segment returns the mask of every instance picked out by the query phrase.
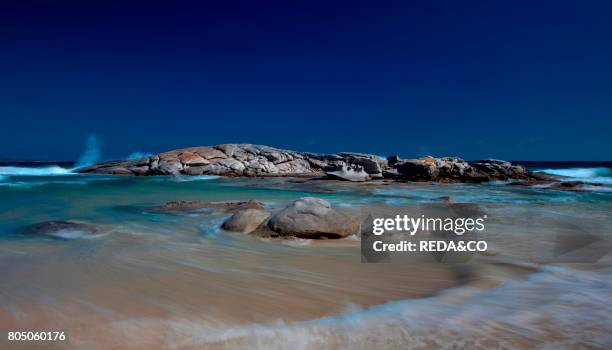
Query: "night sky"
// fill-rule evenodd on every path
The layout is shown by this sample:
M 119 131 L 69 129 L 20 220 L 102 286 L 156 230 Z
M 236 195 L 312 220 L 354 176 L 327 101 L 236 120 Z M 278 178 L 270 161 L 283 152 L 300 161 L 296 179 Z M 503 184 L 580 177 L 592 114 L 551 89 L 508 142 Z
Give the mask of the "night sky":
M 104 158 L 120 158 L 137 151 L 154 153 L 174 148 L 232 142 L 257 143 L 290 149 L 317 152 L 359 151 L 384 155 L 397 153 L 405 157 L 424 155 L 534 160 L 610 160 L 612 156 L 612 2 L 574 1 L 423 1 L 420 5 L 412 1 L 179 1 L 160 4 L 150 1 L 0 1 L 0 158 L 39 160 L 74 160 L 82 153 L 88 136 L 96 135 Z

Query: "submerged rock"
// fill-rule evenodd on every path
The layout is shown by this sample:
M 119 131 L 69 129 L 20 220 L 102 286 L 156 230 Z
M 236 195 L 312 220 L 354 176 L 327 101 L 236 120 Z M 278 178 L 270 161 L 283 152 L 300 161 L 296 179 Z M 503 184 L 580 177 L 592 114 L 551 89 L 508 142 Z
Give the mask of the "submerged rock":
M 591 192 L 593 188 L 602 187 L 607 187 L 603 184 L 597 183 L 588 183 L 580 181 L 568 181 L 564 182 L 560 182 L 544 188 L 549 189 L 563 191 L 586 192 Z
M 453 204 L 455 203 L 454 199 L 450 196 L 443 196 L 436 198 L 438 202 L 439 201 L 446 204 Z
M 323 199 L 310 197 L 305 197 L 297 200 L 272 216 L 268 222 L 268 227 L 280 236 L 283 237 L 291 236 L 300 238 L 317 239 L 331 239 L 342 238 L 359 232 L 360 223 L 358 219 L 352 216 L 333 209 L 329 203 Z
M 239 202 L 225 202 L 213 203 L 196 200 L 187 201 L 183 200 L 178 201 L 172 201 L 160 206 L 152 208 L 152 211 L 169 213 L 194 212 L 202 211 L 207 209 L 222 210 L 225 212 L 235 212 L 244 209 L 264 209 L 266 205 L 254 200 Z
M 263 224 L 270 217 L 270 213 L 266 211 L 259 209 L 243 209 L 236 212 L 228 219 L 223 223 L 222 228 L 226 230 L 245 233 L 250 233 L 254 231 Z
M 74 239 L 99 233 L 100 229 L 96 226 L 91 224 L 71 221 L 47 221 L 34 224 L 24 229 L 25 234 L 38 235 L 42 235 L 62 239 Z

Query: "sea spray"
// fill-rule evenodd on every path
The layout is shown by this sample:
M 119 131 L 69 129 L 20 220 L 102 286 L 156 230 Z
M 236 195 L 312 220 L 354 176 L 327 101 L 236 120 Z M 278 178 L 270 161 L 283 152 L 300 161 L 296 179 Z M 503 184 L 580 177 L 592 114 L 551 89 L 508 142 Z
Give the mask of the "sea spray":
M 126 159 L 129 160 L 133 160 L 151 156 L 152 154 L 153 153 L 143 152 L 137 152 L 130 153 Z
M 81 156 L 77 162 L 75 167 L 78 168 L 90 165 L 100 160 L 100 149 L 98 141 L 96 135 L 90 135 L 87 139 L 85 152 Z
M 70 170 L 56 165 L 51 166 L 43 167 L 24 167 L 10 166 L 0 167 L 0 176 L 6 177 L 11 176 L 43 176 L 64 175 L 68 175 L 72 172 Z
M 73 171 L 78 168 L 92 164 L 100 160 L 100 149 L 98 141 L 95 135 L 91 135 L 87 139 L 85 150 L 73 168 L 66 168 L 56 165 L 41 167 L 30 167 L 10 166 L 0 167 L 0 176 L 2 176 L 1 180 L 7 179 L 8 176 L 45 176 L 68 175 L 74 174 Z

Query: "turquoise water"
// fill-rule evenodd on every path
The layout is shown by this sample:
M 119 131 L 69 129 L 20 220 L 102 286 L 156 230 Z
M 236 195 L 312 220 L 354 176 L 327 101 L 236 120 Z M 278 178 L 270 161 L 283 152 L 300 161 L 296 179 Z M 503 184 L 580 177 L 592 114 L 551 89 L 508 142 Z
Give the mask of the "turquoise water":
M 487 204 L 499 203 L 510 204 L 545 203 L 607 203 L 612 201 L 612 192 L 605 190 L 586 192 L 553 191 L 541 188 L 511 187 L 502 183 L 481 185 L 463 184 L 406 185 L 371 188 L 364 186 L 318 183 L 288 183 L 281 179 L 227 179 L 211 177 L 117 177 L 101 175 L 77 175 L 58 167 L 36 170 L 33 175 L 4 175 L 0 180 L 0 209 L 3 219 L 0 228 L 3 234 L 8 234 L 22 226 L 46 220 L 76 219 L 109 224 L 118 220 L 143 220 L 143 208 L 162 204 L 171 200 L 236 201 L 255 199 L 273 206 L 281 206 L 292 200 L 305 196 L 315 196 L 323 198 L 338 206 L 353 206 L 380 203 L 392 205 L 438 202 L 440 197 L 449 196 L 456 202 Z M 13 168 L 12 173 L 20 174 L 27 171 Z
M 133 348 L 171 347 L 198 348 L 204 345 L 222 348 L 371 348 L 384 338 L 390 348 L 455 346 L 512 348 L 535 347 L 569 348 L 580 347 L 604 348 L 611 344 L 612 314 L 612 264 L 603 244 L 610 239 L 612 193 L 605 190 L 578 193 L 493 184 L 394 184 L 377 186 L 297 179 L 244 179 L 205 177 L 122 177 L 74 174 L 67 168 L 24 169 L 0 167 L 0 299 L 0 328 L 46 327 L 50 324 L 73 331 L 73 348 L 94 348 L 98 345 L 131 344 Z M 473 276 L 467 286 L 456 281 L 457 267 L 422 261 L 405 264 L 361 264 L 358 236 L 335 242 L 267 241 L 219 229 L 228 213 L 212 211 L 179 215 L 154 212 L 149 208 L 175 200 L 199 200 L 211 202 L 258 200 L 273 210 L 305 195 L 324 198 L 337 207 L 363 214 L 376 208 L 396 208 L 400 211 L 442 201 L 440 197 L 451 197 L 455 203 L 475 203 L 492 217 L 486 234 L 492 248 L 489 255 L 475 258 L 466 267 Z M 48 220 L 71 220 L 95 225 L 101 229 L 97 235 L 62 240 L 24 234 L 23 227 Z M 554 253 L 554 243 L 561 233 L 574 237 L 599 236 L 597 258 L 560 260 Z M 595 250 L 580 251 L 579 257 L 595 256 Z

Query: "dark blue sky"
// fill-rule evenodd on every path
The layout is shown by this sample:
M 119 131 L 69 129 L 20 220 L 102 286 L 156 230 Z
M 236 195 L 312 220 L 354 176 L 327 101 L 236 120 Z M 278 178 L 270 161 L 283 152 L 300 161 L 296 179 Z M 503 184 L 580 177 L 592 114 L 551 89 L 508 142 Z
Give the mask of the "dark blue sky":
M 214 1 L 139 2 L 115 1 L 13 1 L 0 2 L 0 117 L 0 158 L 55 159 L 77 159 L 88 135 L 97 135 L 105 158 L 123 157 L 135 151 L 156 152 L 179 147 L 234 142 L 260 143 L 284 148 L 321 152 L 356 151 L 382 154 L 398 153 L 406 157 L 421 155 L 455 155 L 470 159 L 486 157 L 545 160 L 597 160 L 612 159 L 612 1 L 525 1 L 425 1 L 420 4 L 412 1 Z

